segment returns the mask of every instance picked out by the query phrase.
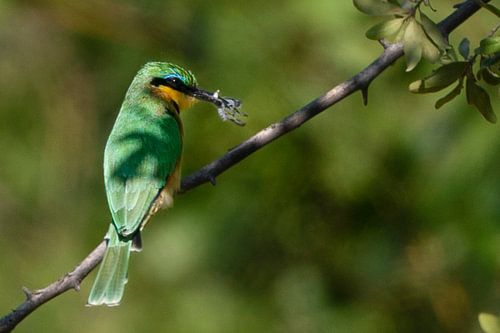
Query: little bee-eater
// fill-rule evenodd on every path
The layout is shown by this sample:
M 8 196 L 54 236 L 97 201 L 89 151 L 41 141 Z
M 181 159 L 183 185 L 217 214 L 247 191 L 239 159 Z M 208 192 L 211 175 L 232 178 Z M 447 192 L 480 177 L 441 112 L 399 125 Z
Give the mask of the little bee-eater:
M 243 114 L 238 111 L 241 104 L 238 100 L 219 96 L 218 92 L 212 93 L 198 88 L 196 80 L 191 72 L 171 63 L 151 62 L 143 66 L 132 81 L 106 145 L 104 156 L 104 176 L 107 198 L 112 217 L 112 222 L 105 237 L 107 241 L 107 248 L 102 262 L 88 299 L 88 305 L 118 305 L 122 298 L 126 282 L 130 252 L 141 250 L 141 232 L 148 221 L 162 206 L 172 206 L 174 193 L 179 189 L 183 140 L 183 128 L 180 116 L 181 111 L 192 106 L 199 99 L 215 104 L 223 121 L 228 119 L 238 124 L 244 124 L 239 118 Z

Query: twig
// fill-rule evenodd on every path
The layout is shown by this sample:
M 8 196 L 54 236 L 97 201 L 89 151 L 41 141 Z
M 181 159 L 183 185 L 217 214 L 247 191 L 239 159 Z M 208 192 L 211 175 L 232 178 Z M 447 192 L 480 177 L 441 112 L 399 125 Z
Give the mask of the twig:
M 182 192 L 188 191 L 204 183 L 209 182 L 215 185 L 215 178 L 223 172 L 259 149 L 287 133 L 297 128 L 313 117 L 356 91 L 361 91 L 366 105 L 368 87 L 371 82 L 390 65 L 403 55 L 403 48 L 401 44 L 385 45 L 383 53 L 373 62 L 359 73 L 324 94 L 282 120 L 267 127 L 225 154 L 220 158 L 207 165 L 184 179 L 182 183 Z M 105 251 L 105 242 L 103 241 L 72 271 L 45 288 L 31 292 L 23 287 L 27 299 L 0 320 L 0 333 L 12 331 L 20 322 L 41 305 L 70 289 L 78 290 L 81 282 L 101 261 Z M 480 7 L 475 0 L 468 0 L 438 25 L 441 30 L 446 36 L 477 11 Z
M 81 281 L 91 272 L 93 268 L 97 266 L 102 259 L 106 246 L 105 241 L 102 241 L 75 269 L 43 289 L 31 291 L 25 287 L 21 288 L 26 296 L 26 300 L 4 317 L 0 319 L 0 332 L 10 332 L 26 317 L 40 306 L 50 300 L 70 289 L 79 290 Z

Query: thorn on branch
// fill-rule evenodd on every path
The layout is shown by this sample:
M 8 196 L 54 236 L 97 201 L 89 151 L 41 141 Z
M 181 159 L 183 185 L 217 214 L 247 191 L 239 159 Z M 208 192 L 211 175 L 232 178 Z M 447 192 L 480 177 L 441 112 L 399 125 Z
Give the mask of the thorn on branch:
M 74 276 L 73 272 L 67 272 L 64 277 L 61 279 L 59 280 L 62 281 L 68 279 L 69 281 L 69 286 L 76 291 L 79 292 L 80 290 L 81 279 L 79 279 L 77 275 L 75 279 L 75 274 Z
M 77 291 L 79 291 L 80 287 L 80 282 L 76 279 L 75 279 L 71 273 L 67 273 L 61 281 L 61 284 L 66 284 L 68 287 Z
M 26 297 L 26 299 L 27 301 L 31 301 L 33 297 L 33 293 L 26 287 L 22 287 L 22 290 Z
M 367 86 L 363 86 L 361 89 L 362 96 L 363 100 L 363 103 L 366 107 L 368 103 L 368 91 L 369 85 L 365 85 Z
M 386 49 L 392 44 L 390 43 L 385 39 L 381 39 L 379 40 L 378 40 L 380 44 L 381 44 L 384 49 Z
M 210 183 L 214 186 L 216 186 L 216 178 L 211 174 L 209 174 L 209 177 L 208 175 Z

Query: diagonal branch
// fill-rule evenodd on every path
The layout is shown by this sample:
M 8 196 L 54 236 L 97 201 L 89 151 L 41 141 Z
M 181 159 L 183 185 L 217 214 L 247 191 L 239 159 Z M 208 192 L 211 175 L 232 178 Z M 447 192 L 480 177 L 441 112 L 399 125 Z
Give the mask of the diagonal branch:
M 218 159 L 203 167 L 199 170 L 185 178 L 182 183 L 182 192 L 188 191 L 204 183 L 209 182 L 215 184 L 215 178 L 224 171 L 238 163 L 259 149 L 300 126 L 307 121 L 356 91 L 360 90 L 366 103 L 368 86 L 376 77 L 403 55 L 403 48 L 401 44 L 385 45 L 383 53 L 372 63 L 356 75 L 340 84 L 282 120 L 267 127 L 228 152 Z M 40 306 L 61 294 L 71 289 L 79 290 L 80 283 L 102 260 L 106 246 L 103 240 L 75 269 L 43 289 L 32 291 L 22 288 L 26 295 L 26 300 L 8 314 L 0 319 L 0 333 L 12 331 L 19 323 Z M 475 0 L 466 0 L 456 10 L 438 25 L 442 32 L 447 35 L 481 8 Z
M 365 105 L 367 100 L 367 92 L 369 84 L 381 73 L 403 55 L 403 46 L 399 44 L 384 44 L 384 51 L 377 59 L 356 75 L 345 81 L 282 120 L 267 127 L 229 151 L 220 158 L 203 167 L 196 172 L 184 178 L 182 185 L 182 192 L 187 191 L 206 182 L 214 184 L 216 176 L 238 163 L 251 154 L 285 134 L 297 128 L 310 119 L 358 90 L 362 92 Z M 459 8 L 437 25 L 446 37 L 447 35 L 481 8 L 474 0 L 468 0 L 461 4 Z

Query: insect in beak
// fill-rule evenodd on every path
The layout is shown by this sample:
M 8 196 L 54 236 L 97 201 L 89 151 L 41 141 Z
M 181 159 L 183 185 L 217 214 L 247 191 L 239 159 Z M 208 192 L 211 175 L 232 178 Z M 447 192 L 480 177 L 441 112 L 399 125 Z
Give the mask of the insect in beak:
M 213 93 L 208 91 L 197 88 L 193 88 L 193 89 L 190 95 L 199 100 L 202 100 L 214 104 L 217 108 L 218 113 L 220 118 L 224 121 L 228 120 L 240 126 L 245 126 L 245 121 L 241 118 L 247 117 L 246 113 L 240 111 L 242 104 L 240 100 L 233 98 L 229 97 L 225 97 L 219 96 L 219 90 Z

